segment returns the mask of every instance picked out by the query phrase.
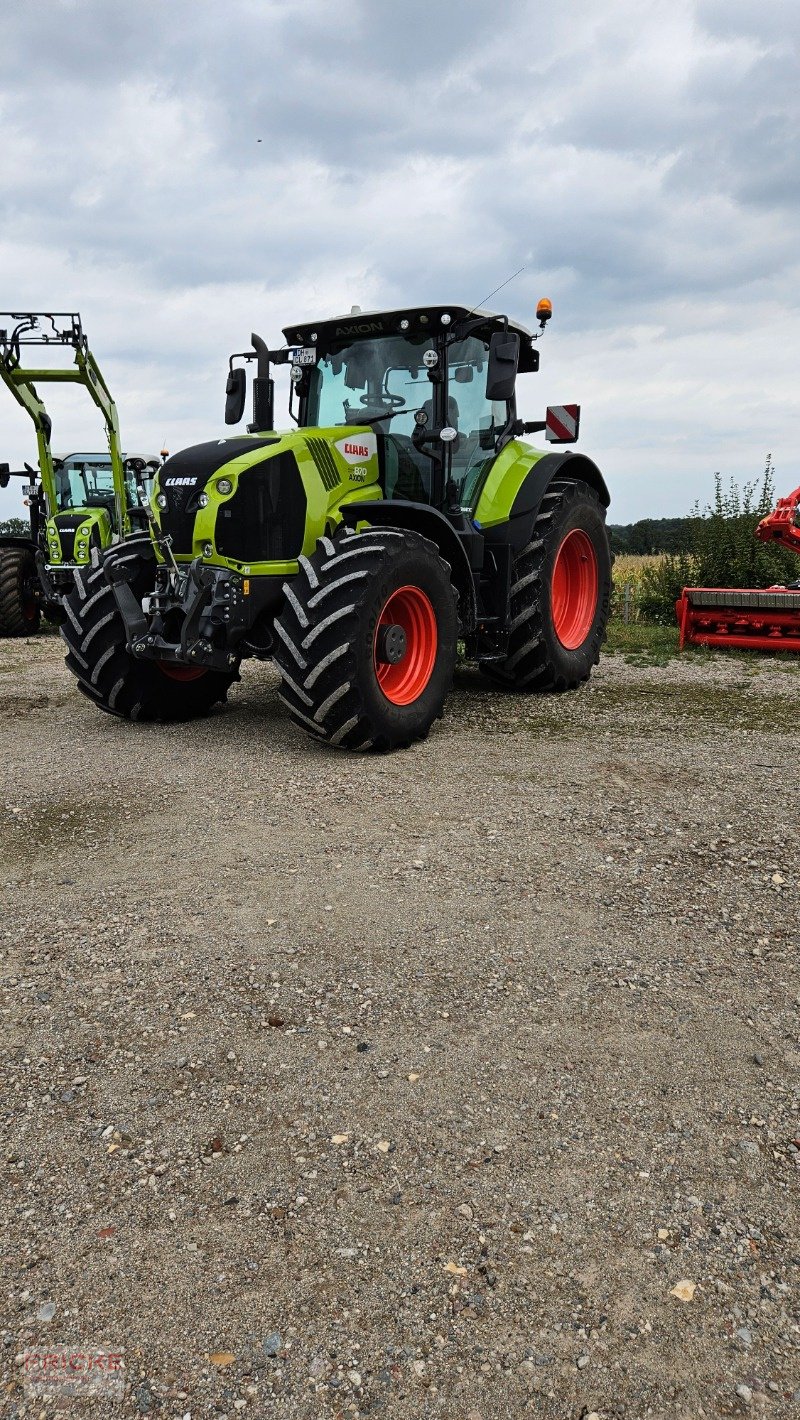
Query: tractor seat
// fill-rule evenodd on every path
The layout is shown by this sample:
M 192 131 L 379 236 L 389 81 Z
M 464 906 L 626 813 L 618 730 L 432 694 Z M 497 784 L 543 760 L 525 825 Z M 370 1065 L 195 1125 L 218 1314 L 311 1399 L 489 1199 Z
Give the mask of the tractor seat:
M 451 427 L 458 429 L 459 409 L 457 401 L 451 394 L 448 398 L 448 422 Z M 428 423 L 432 423 L 434 418 L 433 399 L 424 401 L 422 409 L 426 414 L 428 419 Z

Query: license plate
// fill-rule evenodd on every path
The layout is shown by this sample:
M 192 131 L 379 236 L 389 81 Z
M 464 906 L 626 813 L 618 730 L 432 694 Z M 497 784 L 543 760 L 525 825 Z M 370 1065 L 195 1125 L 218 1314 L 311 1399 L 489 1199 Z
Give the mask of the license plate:
M 292 357 L 292 363 L 299 366 L 312 366 L 316 364 L 316 347 L 302 347 L 295 350 Z

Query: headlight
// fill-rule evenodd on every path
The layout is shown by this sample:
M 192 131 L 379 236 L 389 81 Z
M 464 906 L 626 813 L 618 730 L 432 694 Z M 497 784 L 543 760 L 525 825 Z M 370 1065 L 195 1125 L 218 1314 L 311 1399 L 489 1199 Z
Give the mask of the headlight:
M 225 496 L 231 493 L 233 488 L 233 484 L 231 479 L 227 477 L 223 477 L 219 479 L 218 478 L 216 486 L 219 493 Z
M 210 542 L 206 542 L 203 546 L 203 555 L 206 557 L 211 557 L 213 554 L 213 546 Z
M 162 510 L 166 509 L 168 506 L 168 499 L 166 494 L 160 491 L 156 496 L 155 501 L 158 508 Z
M 198 507 L 203 508 L 207 506 L 209 502 L 209 496 L 204 492 L 199 495 L 198 502 Z

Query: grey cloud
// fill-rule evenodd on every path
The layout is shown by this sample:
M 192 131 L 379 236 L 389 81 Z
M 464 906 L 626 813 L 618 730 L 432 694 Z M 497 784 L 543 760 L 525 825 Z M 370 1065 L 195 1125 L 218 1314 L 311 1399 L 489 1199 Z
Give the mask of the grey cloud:
M 260 324 L 274 338 L 282 321 L 360 304 L 450 298 L 476 302 L 523 262 L 527 269 L 498 300 L 524 318 L 541 294 L 553 295 L 557 312 L 543 362 L 542 392 L 551 377 L 578 382 L 597 403 L 583 427 L 603 432 L 597 455 L 620 462 L 622 496 L 690 501 L 682 483 L 627 484 L 635 455 L 613 435 L 616 412 L 634 392 L 607 386 L 603 370 L 647 384 L 649 416 L 638 457 L 654 469 L 679 442 L 695 480 L 709 421 L 693 435 L 694 407 L 675 403 L 672 341 L 686 325 L 702 337 L 685 356 L 697 382 L 727 378 L 715 388 L 721 427 L 731 426 L 731 457 L 761 461 L 761 431 L 746 445 L 745 398 L 762 380 L 768 404 L 778 367 L 767 340 L 767 321 L 797 305 L 796 8 L 773 0 L 607 0 L 580 0 L 568 7 L 504 0 L 490 11 L 483 0 L 406 0 L 401 7 L 371 0 L 230 1 L 225 7 L 186 0 L 33 0 L 0 16 L 0 119 L 6 141 L 0 155 L 0 304 L 81 305 L 114 372 L 123 421 L 172 423 L 187 437 L 202 437 L 218 413 L 218 384 L 226 353 Z M 744 319 L 765 338 L 756 369 L 726 364 L 731 333 Z M 0 403 L 0 433 L 22 451 L 23 436 Z

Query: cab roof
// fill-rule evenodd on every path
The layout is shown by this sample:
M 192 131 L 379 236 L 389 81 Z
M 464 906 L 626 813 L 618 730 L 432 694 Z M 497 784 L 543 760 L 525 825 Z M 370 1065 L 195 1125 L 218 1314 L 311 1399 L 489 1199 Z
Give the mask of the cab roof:
M 430 305 L 384 311 L 363 311 L 355 309 L 346 315 L 303 322 L 284 327 L 283 332 L 288 345 L 313 345 L 326 350 L 342 343 L 384 335 L 437 335 L 443 331 L 442 316 L 449 315 L 453 326 L 469 317 L 471 321 L 482 321 L 474 333 L 485 331 L 487 337 L 496 330 L 507 328 L 520 336 L 520 351 L 519 370 L 523 373 L 535 368 L 532 352 L 532 332 L 519 322 L 503 315 L 479 308 L 470 309 L 460 305 Z M 406 320 L 409 326 L 401 331 L 401 322 Z
M 64 454 L 54 454 L 55 458 L 62 463 L 78 460 L 86 462 L 95 462 L 110 465 L 111 460 L 110 453 L 94 452 L 72 452 Z M 122 452 L 123 461 L 129 458 L 141 458 L 146 464 L 151 463 L 162 464 L 159 456 L 153 454 L 149 455 L 138 453 Z

